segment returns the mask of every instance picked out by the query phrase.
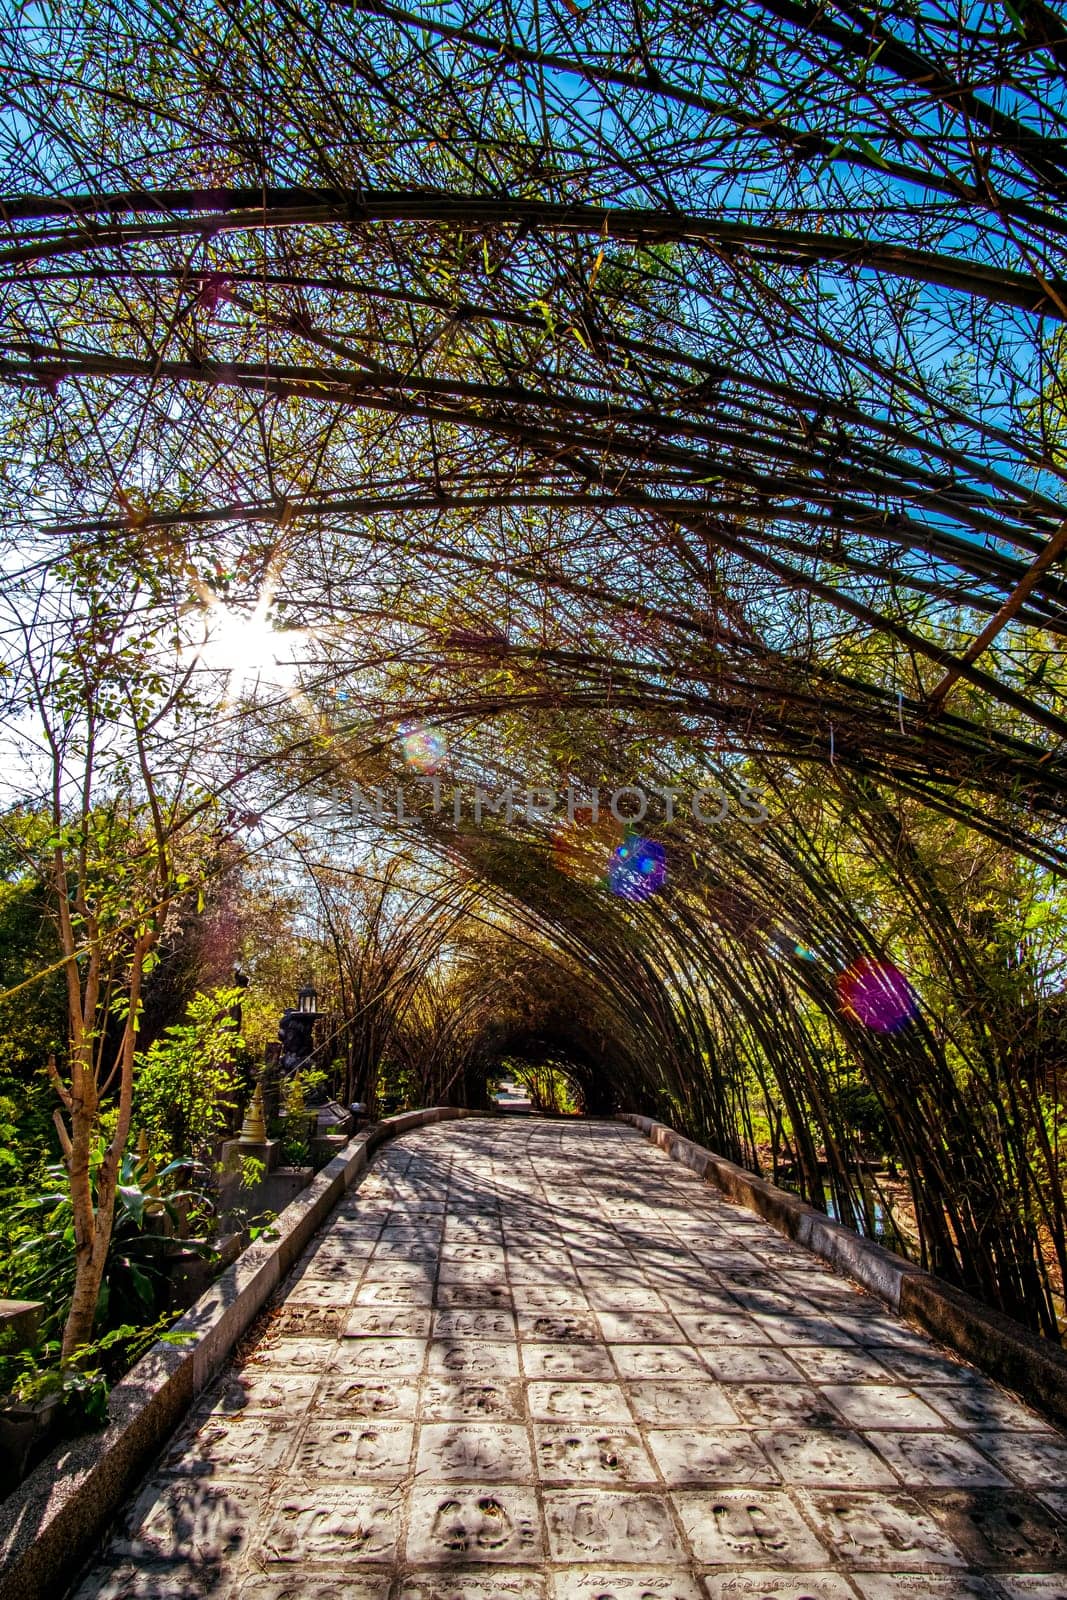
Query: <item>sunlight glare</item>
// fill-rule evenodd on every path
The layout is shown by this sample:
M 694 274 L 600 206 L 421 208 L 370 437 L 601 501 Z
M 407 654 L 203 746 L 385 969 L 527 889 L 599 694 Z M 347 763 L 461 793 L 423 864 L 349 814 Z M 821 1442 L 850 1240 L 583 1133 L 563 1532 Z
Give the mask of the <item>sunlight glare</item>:
M 207 609 L 205 638 L 197 652 L 198 660 L 210 670 L 227 673 L 226 695 L 230 700 L 254 695 L 261 686 L 291 691 L 299 675 L 300 665 L 295 656 L 297 642 L 304 637 L 305 630 L 276 627 L 272 590 L 264 589 L 258 597 L 251 613 L 230 606 L 213 597 Z

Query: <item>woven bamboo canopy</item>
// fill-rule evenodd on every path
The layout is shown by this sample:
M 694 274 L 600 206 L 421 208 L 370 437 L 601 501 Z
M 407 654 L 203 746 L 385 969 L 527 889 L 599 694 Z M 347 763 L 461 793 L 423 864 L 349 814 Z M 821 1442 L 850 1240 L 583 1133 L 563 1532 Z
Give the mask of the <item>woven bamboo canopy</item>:
M 925 1258 L 1050 1332 L 1067 1249 L 1058 1151 L 1034 1153 L 1035 1109 L 1003 1088 L 1021 1058 L 1022 1022 L 997 1023 L 984 976 L 917 833 L 931 816 L 1050 879 L 1067 864 L 1067 717 L 1062 641 L 1067 632 L 1067 203 L 1067 26 L 1042 0 L 958 8 L 851 0 L 453 1 L 449 5 L 125 0 L 86 12 L 60 4 L 21 11 L 5 36 L 0 356 L 12 581 L 83 552 L 150 566 L 176 590 L 250 604 L 270 579 L 292 632 L 311 639 L 300 715 L 283 699 L 246 739 L 242 771 L 282 772 L 294 792 L 321 795 L 393 772 L 397 721 L 446 729 L 473 777 L 520 778 L 536 764 L 581 783 L 671 782 L 680 770 L 760 783 L 775 825 L 714 836 L 681 821 L 670 834 L 672 894 L 628 906 L 547 867 L 538 829 L 472 833 L 426 824 L 418 845 L 501 906 L 542 955 L 515 979 L 531 1006 L 485 1024 L 489 1041 L 563 1036 L 554 990 L 567 993 L 580 1058 L 615 1074 L 615 1096 L 681 1114 L 731 1154 L 755 1159 L 732 1062 L 756 1059 L 784 1096 L 812 1196 L 822 1161 L 842 1194 L 856 1181 L 846 1138 L 818 1104 L 828 1060 L 850 1051 L 885 1106 L 916 1194 Z M 920 918 L 971 1043 L 928 1019 L 900 1038 L 874 1039 L 839 1014 L 833 973 L 885 946 L 873 909 L 845 892 L 817 808 L 829 805 Z

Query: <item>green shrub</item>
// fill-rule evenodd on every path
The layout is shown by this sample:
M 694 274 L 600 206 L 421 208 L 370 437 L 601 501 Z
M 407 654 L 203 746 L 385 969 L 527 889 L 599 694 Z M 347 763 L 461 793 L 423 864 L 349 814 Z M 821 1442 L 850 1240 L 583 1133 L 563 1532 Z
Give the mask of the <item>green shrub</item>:
M 207 1161 L 217 1138 L 225 1131 L 236 1102 L 236 1064 L 244 1045 L 231 1014 L 244 992 L 236 988 L 221 988 L 196 995 L 188 1006 L 186 1022 L 172 1026 L 144 1052 L 138 1055 L 134 1092 L 134 1124 L 147 1132 L 153 1150 L 165 1161 L 184 1154 Z
M 96 1325 L 104 1329 L 155 1322 L 166 1301 L 168 1282 L 162 1268 L 163 1252 L 182 1221 L 179 1207 L 190 1206 L 205 1209 L 211 1205 L 203 1191 L 188 1186 L 189 1162 L 172 1162 L 157 1172 L 152 1161 L 127 1152 L 121 1165 L 113 1231 L 96 1311 Z M 75 1249 L 73 1217 L 66 1168 L 59 1162 L 44 1168 L 44 1187 L 10 1200 L 0 1211 L 0 1291 L 13 1297 L 42 1301 L 46 1309 L 41 1331 L 47 1338 L 65 1323 L 75 1279 Z M 105 1151 L 102 1139 L 98 1144 L 89 1170 L 95 1198 L 95 1176 Z M 186 1248 L 202 1248 L 186 1240 Z

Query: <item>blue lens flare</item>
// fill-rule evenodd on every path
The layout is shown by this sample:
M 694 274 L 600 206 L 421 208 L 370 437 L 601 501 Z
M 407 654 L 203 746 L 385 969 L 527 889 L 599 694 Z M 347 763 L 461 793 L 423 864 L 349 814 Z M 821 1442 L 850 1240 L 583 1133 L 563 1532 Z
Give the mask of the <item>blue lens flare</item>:
M 636 901 L 647 899 L 663 887 L 667 876 L 666 848 L 657 841 L 640 838 L 630 838 L 615 850 L 608 869 L 608 888 L 620 898 Z

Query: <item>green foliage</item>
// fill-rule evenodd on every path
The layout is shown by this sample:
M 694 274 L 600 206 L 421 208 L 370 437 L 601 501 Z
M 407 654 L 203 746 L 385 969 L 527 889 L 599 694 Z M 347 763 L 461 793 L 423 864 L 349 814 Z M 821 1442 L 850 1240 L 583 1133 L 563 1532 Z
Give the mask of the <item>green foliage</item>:
M 262 1182 L 266 1175 L 266 1164 L 262 1159 L 249 1155 L 240 1155 L 240 1186 L 242 1190 L 251 1191 Z
M 65 992 L 61 972 L 51 972 L 0 1003 L 0 1185 L 25 1179 L 41 1161 L 55 1153 L 51 1118 L 54 1097 L 44 1071 L 50 1054 L 62 1059 L 66 1044 Z M 59 947 L 46 914 L 43 883 L 34 863 L 45 832 L 43 818 L 13 810 L 0 820 L 0 991 L 13 989 L 55 964 Z
M 315 1114 L 307 1109 L 307 1096 L 322 1087 L 327 1077 L 325 1071 L 311 1067 L 306 1067 L 294 1073 L 285 1086 L 284 1114 L 282 1120 L 283 1160 L 289 1165 L 304 1165 L 309 1157 L 310 1141 Z
M 165 1302 L 168 1284 L 162 1269 L 163 1253 L 180 1225 L 182 1207 L 210 1205 L 204 1192 L 184 1184 L 189 1172 L 189 1163 L 173 1162 L 157 1172 L 151 1160 L 141 1161 L 129 1152 L 122 1159 L 113 1231 L 96 1311 L 96 1324 L 107 1332 L 126 1325 L 156 1321 Z M 45 1187 L 10 1200 L 0 1213 L 0 1292 L 9 1296 L 41 1301 L 46 1307 L 42 1330 L 48 1336 L 61 1328 L 67 1316 L 75 1278 L 74 1224 L 66 1171 L 61 1162 L 44 1168 Z M 95 1194 L 95 1177 L 105 1151 L 102 1139 L 97 1145 L 90 1170 Z
M 851 1075 L 838 1083 L 832 1092 L 833 1105 L 844 1126 L 853 1132 L 861 1149 L 867 1154 L 884 1158 L 893 1154 L 892 1137 L 884 1104 L 872 1088 L 857 1075 Z
M 399 1063 L 388 1059 L 382 1061 L 379 1068 L 376 1097 L 382 1115 L 387 1116 L 410 1109 L 419 1103 L 419 1083 L 412 1069 L 405 1063 Z
M 138 1056 L 134 1095 L 134 1123 L 146 1131 L 153 1151 L 166 1160 L 183 1154 L 207 1161 L 216 1138 L 225 1130 L 236 1103 L 235 1065 L 243 1049 L 243 1040 L 232 1021 L 231 1010 L 240 1002 L 242 991 L 236 988 L 218 988 L 207 994 L 198 993 L 189 1004 L 186 1022 L 169 1027 L 164 1035 Z
M 169 1331 L 167 1316 L 144 1326 L 122 1324 L 95 1340 L 77 1348 L 69 1362 L 63 1364 L 59 1340 L 44 1340 L 30 1349 L 0 1356 L 0 1401 L 30 1406 L 56 1396 L 60 1403 L 62 1430 L 70 1433 L 107 1424 L 107 1401 L 110 1384 L 140 1358 L 157 1340 L 177 1345 L 196 1336 Z

